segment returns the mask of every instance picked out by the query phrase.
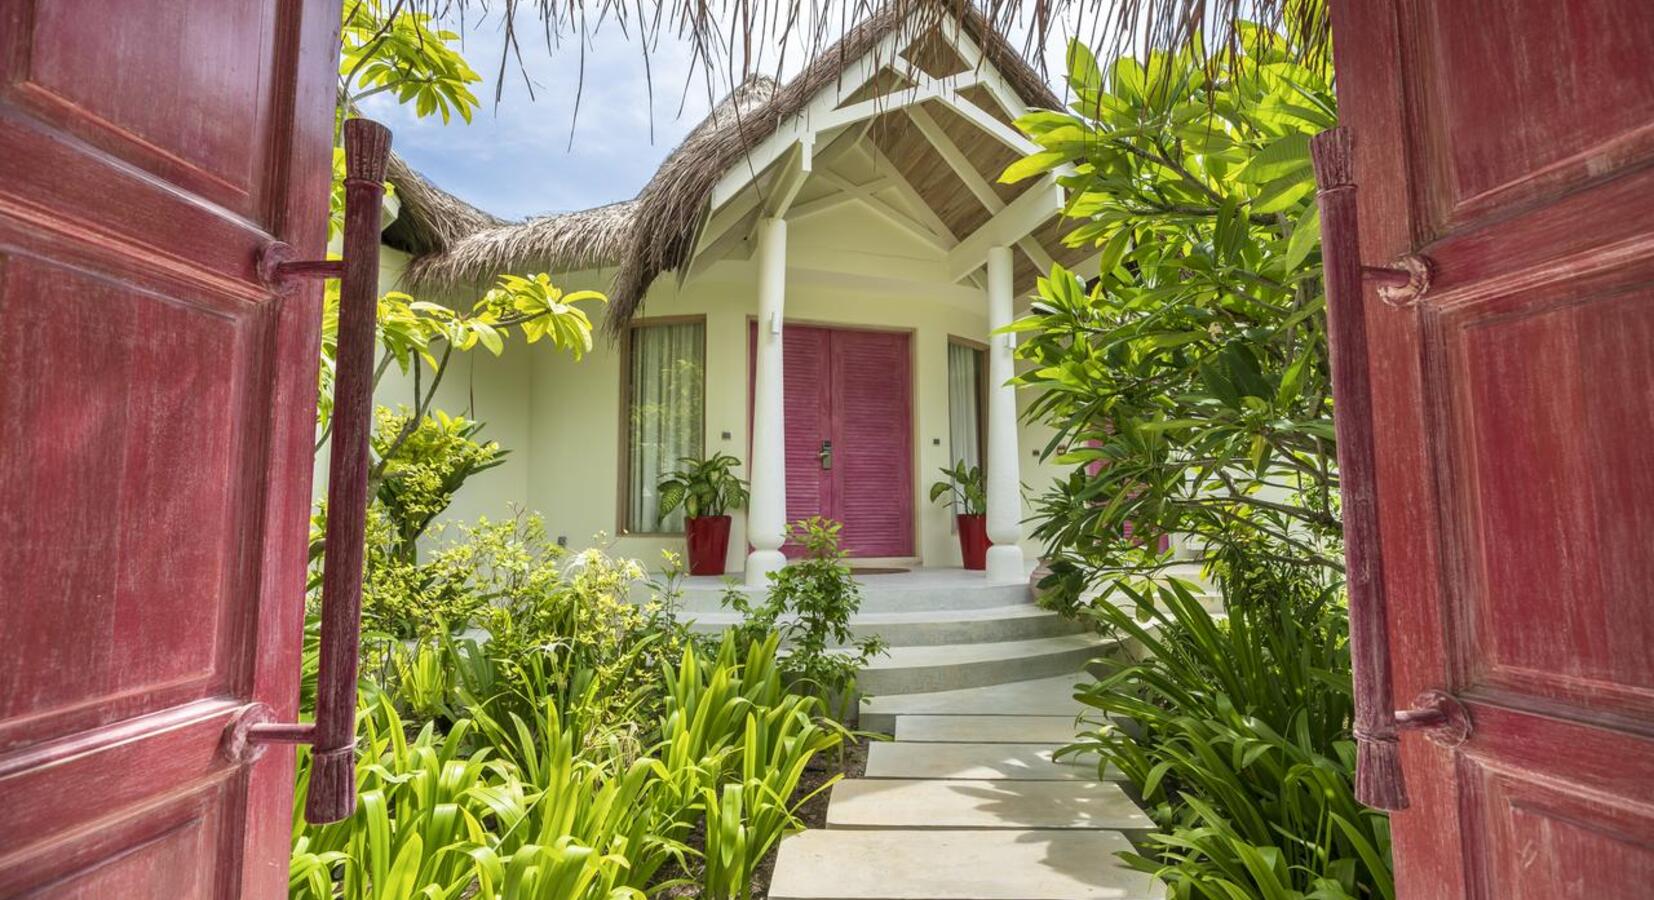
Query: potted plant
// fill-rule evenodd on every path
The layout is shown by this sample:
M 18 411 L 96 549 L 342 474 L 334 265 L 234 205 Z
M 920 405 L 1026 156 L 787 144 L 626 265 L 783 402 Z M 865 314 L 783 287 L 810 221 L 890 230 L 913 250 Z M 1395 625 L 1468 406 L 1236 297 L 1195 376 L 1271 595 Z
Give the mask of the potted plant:
M 933 502 L 947 495 L 956 505 L 956 520 L 964 567 L 969 570 L 985 570 L 986 556 L 989 545 L 985 514 L 985 484 L 983 472 L 979 466 L 966 466 L 965 460 L 959 460 L 952 469 L 944 468 L 940 470 L 945 477 L 931 486 L 930 497 Z
M 680 468 L 664 475 L 657 485 L 659 492 L 659 517 L 663 519 L 682 504 L 686 514 L 685 525 L 690 575 L 720 575 L 724 574 L 731 520 L 726 510 L 744 508 L 748 498 L 747 484 L 730 471 L 740 465 L 740 461 L 731 455 L 718 453 L 707 459 L 688 457 L 680 459 Z

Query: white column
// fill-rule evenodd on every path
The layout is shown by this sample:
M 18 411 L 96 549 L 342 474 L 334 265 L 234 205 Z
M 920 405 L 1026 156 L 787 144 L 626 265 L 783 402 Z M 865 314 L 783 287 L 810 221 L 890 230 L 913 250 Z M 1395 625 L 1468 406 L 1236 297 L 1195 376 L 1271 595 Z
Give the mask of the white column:
M 1008 382 L 1013 376 L 1014 335 L 992 333 L 989 339 L 988 362 L 989 389 L 987 419 L 986 525 L 991 545 L 987 555 L 987 579 L 998 582 L 1023 582 L 1027 577 L 1021 539 L 1020 461 L 1015 390 Z M 990 332 L 1011 323 L 1013 314 L 1012 253 L 1009 247 L 997 246 L 987 251 L 987 283 L 988 325 Z
M 750 493 L 747 517 L 747 536 L 752 548 L 745 567 L 745 582 L 750 586 L 766 585 L 766 574 L 780 569 L 786 562 L 781 550 L 785 537 L 786 518 L 785 475 L 785 439 L 782 334 L 784 307 L 787 223 L 781 218 L 761 218 L 757 224 L 758 307 Z

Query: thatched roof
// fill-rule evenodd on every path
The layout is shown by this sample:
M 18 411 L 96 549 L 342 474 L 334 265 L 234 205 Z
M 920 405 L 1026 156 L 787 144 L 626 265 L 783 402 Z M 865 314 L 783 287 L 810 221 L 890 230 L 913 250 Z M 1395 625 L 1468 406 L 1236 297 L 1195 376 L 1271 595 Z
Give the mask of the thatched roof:
M 610 329 L 618 329 L 635 314 L 656 277 L 686 264 L 694 248 L 697 229 L 716 183 L 758 144 L 840 77 L 847 66 L 870 52 L 893 30 L 909 26 L 917 39 L 928 24 L 911 19 L 909 10 L 893 5 L 875 13 L 818 56 L 800 75 L 780 87 L 768 79 L 751 79 L 728 97 L 672 152 L 634 200 L 580 212 L 534 218 L 518 223 L 476 226 L 473 219 L 449 223 L 426 241 L 434 249 L 418 257 L 406 275 L 411 287 L 444 291 L 481 282 L 506 271 L 567 271 L 613 265 L 617 268 L 610 290 Z M 1055 108 L 1062 105 L 1045 81 L 974 8 L 959 8 L 959 21 L 1004 78 L 1029 106 Z
M 636 217 L 640 200 L 632 199 L 585 210 L 539 216 L 509 223 L 498 220 L 467 228 L 439 248 L 419 253 L 405 276 L 410 286 L 441 291 L 488 282 L 502 272 L 545 271 L 556 273 L 616 266 L 625 252 L 632 224 Z M 774 95 L 778 87 L 772 79 L 755 76 L 719 103 L 707 117 L 693 129 L 668 160 L 704 139 L 710 133 L 730 128 Z
M 416 256 L 445 252 L 464 236 L 480 230 L 503 225 L 505 221 L 478 209 L 437 187 L 411 168 L 401 157 L 392 152 L 387 169 L 387 180 L 391 183 L 400 206 L 397 219 L 384 233 L 383 238 L 387 244 Z

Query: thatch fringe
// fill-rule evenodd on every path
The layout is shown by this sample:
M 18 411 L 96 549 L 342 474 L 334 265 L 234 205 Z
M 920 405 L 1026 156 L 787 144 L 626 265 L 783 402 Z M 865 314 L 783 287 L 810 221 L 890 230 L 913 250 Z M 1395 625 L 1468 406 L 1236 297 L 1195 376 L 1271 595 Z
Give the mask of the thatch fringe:
M 442 248 L 417 260 L 406 275 L 413 287 L 445 291 L 486 281 L 499 272 L 525 270 L 568 271 L 614 265 L 617 269 L 610 291 L 609 333 L 618 333 L 640 308 L 651 284 L 662 274 L 686 264 L 714 185 L 733 167 L 746 164 L 743 157 L 839 77 L 850 63 L 873 51 L 879 42 L 896 28 L 915 39 L 933 25 L 940 11 L 955 14 L 995 67 L 1031 106 L 1055 107 L 1061 104 L 1045 81 L 974 6 L 933 6 L 929 13 L 897 3 L 886 6 L 849 31 L 835 46 L 820 54 L 801 74 L 781 87 L 766 78 L 751 78 L 722 103 L 669 155 L 635 200 L 586 211 L 531 219 L 521 223 L 466 230 L 464 224 L 450 229 L 465 232 Z
M 387 169 L 387 180 L 391 183 L 400 206 L 397 220 L 384 234 L 386 243 L 417 256 L 446 251 L 465 235 L 506 224 L 503 220 L 482 211 L 437 187 L 411 168 L 400 156 L 392 152 Z

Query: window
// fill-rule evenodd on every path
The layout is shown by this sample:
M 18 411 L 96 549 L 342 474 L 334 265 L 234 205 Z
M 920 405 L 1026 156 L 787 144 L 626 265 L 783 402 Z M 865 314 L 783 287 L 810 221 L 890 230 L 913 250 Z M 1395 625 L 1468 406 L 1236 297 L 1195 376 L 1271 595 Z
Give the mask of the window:
M 622 529 L 631 534 L 678 533 L 684 530 L 684 515 L 681 507 L 664 518 L 660 517 L 657 484 L 663 474 L 678 467 L 683 457 L 698 457 L 703 453 L 705 324 L 700 318 L 692 320 L 660 320 L 637 322 L 629 329 L 623 362 L 624 385 L 623 394 L 626 433 L 621 505 Z
M 986 376 L 984 350 L 978 346 L 951 339 L 948 346 L 948 383 L 950 438 L 950 464 L 964 461 L 967 468 L 982 465 L 984 455 L 982 410 Z

